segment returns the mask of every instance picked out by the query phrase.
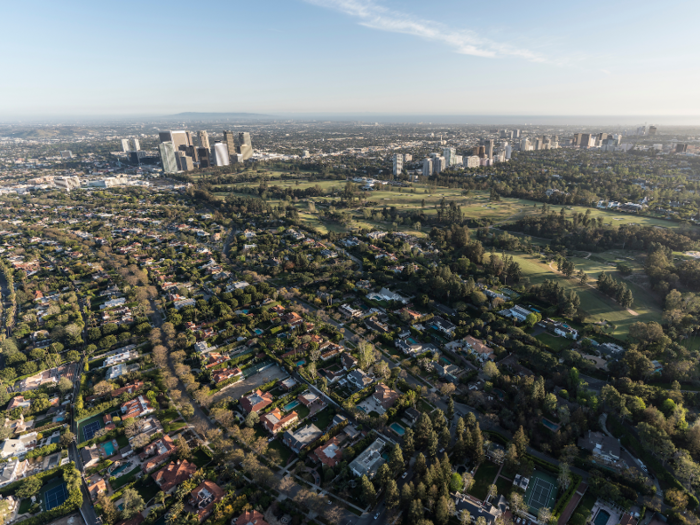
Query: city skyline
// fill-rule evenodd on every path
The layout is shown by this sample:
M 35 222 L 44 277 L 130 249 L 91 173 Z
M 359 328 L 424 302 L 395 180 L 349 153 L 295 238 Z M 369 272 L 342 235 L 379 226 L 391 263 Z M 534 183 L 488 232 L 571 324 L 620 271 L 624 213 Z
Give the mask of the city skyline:
M 586 10 L 555 4 L 535 9 L 506 0 L 485 6 L 446 0 L 425 5 L 416 1 L 374 0 L 273 0 L 264 4 L 234 3 L 217 6 L 217 16 L 178 32 L 170 30 L 180 24 L 183 2 L 144 4 L 126 1 L 116 6 L 74 1 L 72 9 L 40 1 L 32 11 L 31 27 L 10 26 L 0 39 L 12 51 L 5 67 L 13 72 L 0 83 L 3 94 L 0 111 L 3 120 L 67 116 L 175 115 L 184 112 L 244 112 L 286 117 L 317 115 L 464 115 L 563 116 L 678 117 L 700 122 L 700 102 L 693 95 L 700 76 L 699 58 L 691 51 L 700 39 L 690 25 L 700 12 L 699 4 L 687 1 L 669 2 L 661 12 L 656 3 L 622 1 L 615 6 L 593 1 Z M 27 6 L 18 3 L 7 7 L 9 18 L 28 19 Z M 174 52 L 162 52 L 162 41 L 181 41 Z M 184 64 L 197 64 L 196 74 L 182 75 Z M 421 71 L 426 67 L 444 74 L 423 77 Z M 240 52 L 220 54 L 227 47 Z

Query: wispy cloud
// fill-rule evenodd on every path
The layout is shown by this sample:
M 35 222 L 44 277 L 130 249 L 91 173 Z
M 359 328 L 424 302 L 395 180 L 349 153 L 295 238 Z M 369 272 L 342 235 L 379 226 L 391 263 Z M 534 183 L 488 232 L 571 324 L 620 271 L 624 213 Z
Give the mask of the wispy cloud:
M 377 4 L 374 0 L 303 0 L 317 6 L 336 10 L 350 16 L 357 18 L 362 26 L 383 31 L 412 35 L 429 41 L 440 42 L 450 47 L 456 52 L 460 54 L 489 58 L 515 57 L 535 62 L 552 62 L 537 53 L 510 44 L 496 42 L 483 37 L 471 30 L 456 30 L 434 21 L 419 19 L 409 14 L 396 11 Z

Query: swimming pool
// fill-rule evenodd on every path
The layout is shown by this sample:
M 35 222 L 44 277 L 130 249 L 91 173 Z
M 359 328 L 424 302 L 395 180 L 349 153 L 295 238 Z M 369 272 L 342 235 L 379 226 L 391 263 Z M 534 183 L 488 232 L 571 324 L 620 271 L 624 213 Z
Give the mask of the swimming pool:
M 555 432 L 559 429 L 559 425 L 556 424 L 552 422 L 545 418 L 542 419 L 542 424 L 547 428 Z
M 60 436 L 55 436 L 51 438 L 50 442 L 51 444 L 55 444 L 59 442 L 60 440 Z
M 297 400 L 294 400 L 283 407 L 283 410 L 286 412 L 291 410 L 300 404 L 301 403 Z
M 398 435 L 402 437 L 405 433 L 405 429 L 399 424 L 395 422 L 388 426 Z
M 114 452 L 114 446 L 112 442 L 108 441 L 103 444 L 102 447 L 104 450 L 107 457 L 113 456 Z
M 418 344 L 416 340 L 410 337 L 406 339 L 408 340 L 408 342 L 413 345 Z
M 64 420 L 64 416 L 60 415 L 62 416 L 57 416 L 54 418 L 54 422 L 62 422 Z
M 594 525 L 606 525 L 610 517 L 610 514 L 605 510 L 601 509 L 598 513 L 594 521 Z
M 441 361 L 449 365 L 450 364 L 452 364 L 449 360 L 444 357 L 441 357 L 440 360 Z
M 253 330 L 256 335 L 260 335 L 264 333 L 264 331 L 258 328 L 257 328 Z
M 130 466 L 130 463 L 123 463 L 113 470 L 110 475 L 114 477 L 116 477 L 124 471 Z
M 296 363 L 297 366 L 301 366 L 305 364 L 306 361 L 305 360 L 301 360 Z

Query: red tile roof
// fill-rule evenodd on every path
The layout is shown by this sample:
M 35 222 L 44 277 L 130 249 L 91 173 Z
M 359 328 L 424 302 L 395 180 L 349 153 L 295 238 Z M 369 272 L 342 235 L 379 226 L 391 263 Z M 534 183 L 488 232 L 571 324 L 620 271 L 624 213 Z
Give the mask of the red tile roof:
M 172 462 L 152 475 L 153 479 L 160 487 L 163 492 L 167 492 L 174 487 L 191 477 L 195 473 L 197 469 L 196 465 L 185 460 L 182 461 Z

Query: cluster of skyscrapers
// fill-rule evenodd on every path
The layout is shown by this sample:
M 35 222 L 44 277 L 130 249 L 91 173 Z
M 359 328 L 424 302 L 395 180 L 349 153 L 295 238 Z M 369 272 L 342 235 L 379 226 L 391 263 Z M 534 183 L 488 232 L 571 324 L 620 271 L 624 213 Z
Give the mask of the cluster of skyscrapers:
M 596 134 L 588 133 L 575 133 L 572 142 L 572 146 L 576 148 L 586 149 L 599 147 L 603 151 L 614 151 L 614 148 L 620 145 L 622 139 L 622 135 L 614 135 L 607 133 L 600 133 Z
M 134 151 L 141 151 L 139 139 L 133 139 L 133 148 L 130 147 L 130 143 L 129 139 L 121 139 L 122 148 L 123 152 L 128 153 Z
M 235 140 L 234 131 L 223 131 L 224 141 L 216 141 L 211 145 L 207 131 L 199 131 L 195 137 L 194 133 L 187 131 L 167 131 L 159 133 L 159 150 L 164 172 L 167 174 L 182 171 L 192 171 L 195 167 L 204 168 L 215 166 L 227 166 L 233 163 L 241 163 L 252 157 L 253 151 L 250 133 L 246 132 L 238 132 L 238 141 Z

